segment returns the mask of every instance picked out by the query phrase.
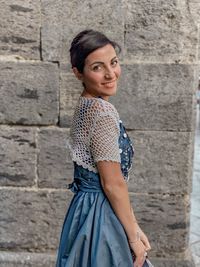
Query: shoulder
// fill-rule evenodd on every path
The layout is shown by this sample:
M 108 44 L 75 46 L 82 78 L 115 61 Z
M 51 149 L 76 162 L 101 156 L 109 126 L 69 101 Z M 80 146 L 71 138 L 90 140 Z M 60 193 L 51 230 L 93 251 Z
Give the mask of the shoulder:
M 119 115 L 114 105 L 111 103 L 101 98 L 92 98 L 80 97 L 81 106 L 82 106 L 87 109 L 87 111 L 93 115 L 93 118 L 96 118 L 107 115 L 110 115 L 114 117 L 118 120 L 119 120 Z

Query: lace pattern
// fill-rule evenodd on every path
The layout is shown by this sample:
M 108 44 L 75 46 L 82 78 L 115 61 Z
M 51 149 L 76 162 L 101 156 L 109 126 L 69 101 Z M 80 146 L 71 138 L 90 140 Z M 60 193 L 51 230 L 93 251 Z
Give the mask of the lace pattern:
M 104 160 L 120 162 L 121 161 L 120 157 L 118 141 L 120 133 L 119 120 L 119 116 L 117 111 L 114 106 L 110 103 L 100 98 L 89 98 L 81 96 L 75 109 L 71 127 L 70 132 L 70 136 L 68 146 L 71 152 L 72 160 L 76 162 L 79 165 L 87 169 L 96 173 L 98 172 L 96 165 L 96 161 Z

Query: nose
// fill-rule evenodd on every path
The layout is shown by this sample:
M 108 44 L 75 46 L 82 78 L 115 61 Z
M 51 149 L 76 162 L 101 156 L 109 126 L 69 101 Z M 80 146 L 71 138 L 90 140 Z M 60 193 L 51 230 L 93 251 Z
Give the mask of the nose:
M 114 71 L 112 68 L 107 68 L 105 72 L 105 78 L 107 79 L 111 79 L 115 76 Z

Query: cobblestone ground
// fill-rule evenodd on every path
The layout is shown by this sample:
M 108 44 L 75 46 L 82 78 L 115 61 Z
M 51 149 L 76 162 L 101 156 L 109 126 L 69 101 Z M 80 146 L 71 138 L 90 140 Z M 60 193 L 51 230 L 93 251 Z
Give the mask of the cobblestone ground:
M 191 248 L 194 258 L 196 265 L 196 267 L 200 267 L 200 108 L 198 104 L 197 109 L 197 125 L 195 141 L 195 148 L 194 163 L 193 182 L 193 186 L 191 198 L 191 221 L 190 240 Z

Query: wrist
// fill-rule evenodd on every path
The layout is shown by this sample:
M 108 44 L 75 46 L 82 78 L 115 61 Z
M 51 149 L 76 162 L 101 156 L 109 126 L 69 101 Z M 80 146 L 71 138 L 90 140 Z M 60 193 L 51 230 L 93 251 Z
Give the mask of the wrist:
M 141 237 L 139 229 L 137 229 L 136 233 L 129 238 L 128 239 L 129 243 L 132 244 L 133 244 L 139 241 L 140 239 L 141 241 Z

